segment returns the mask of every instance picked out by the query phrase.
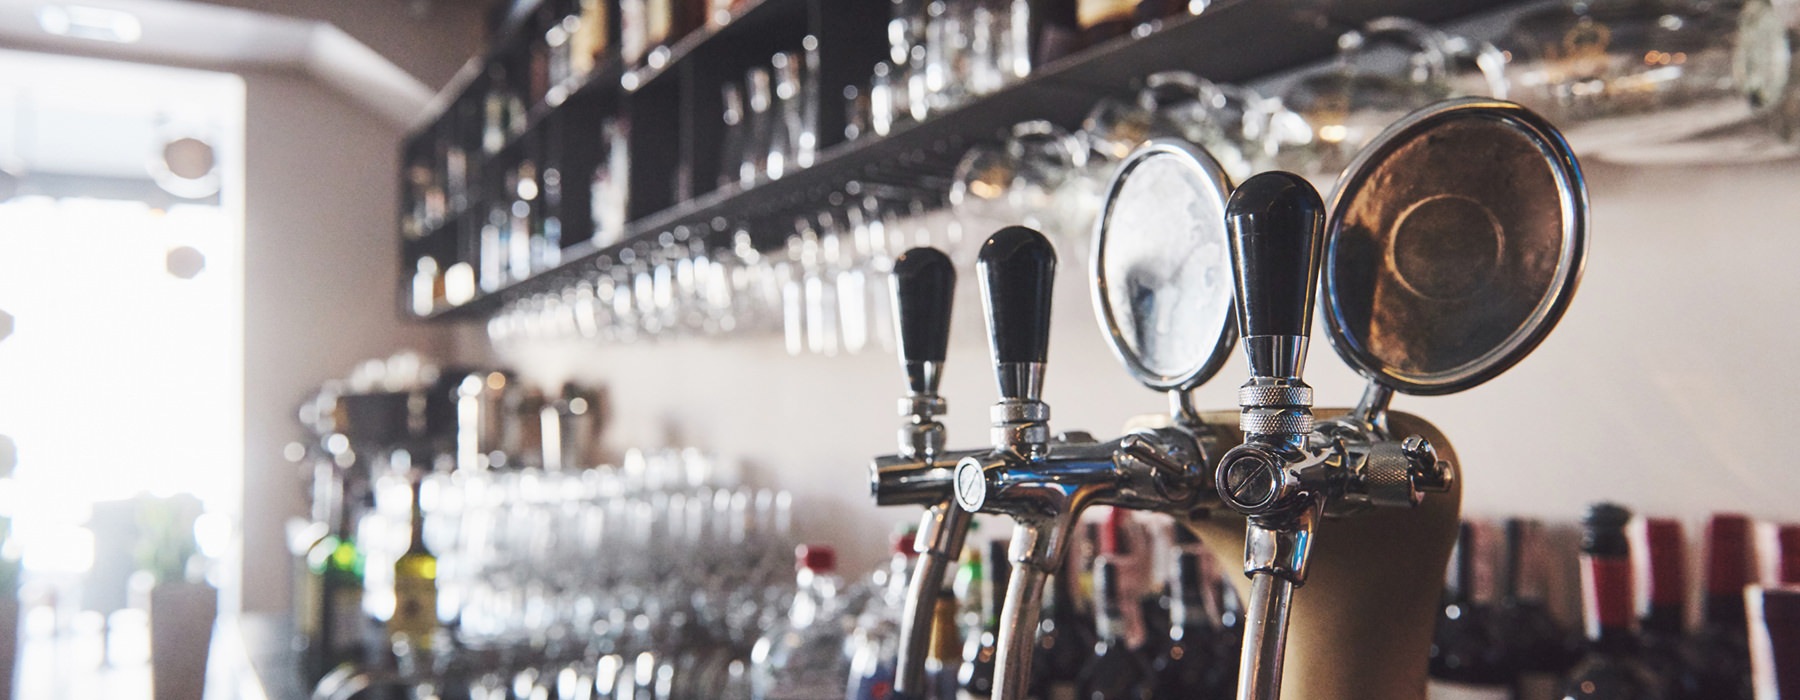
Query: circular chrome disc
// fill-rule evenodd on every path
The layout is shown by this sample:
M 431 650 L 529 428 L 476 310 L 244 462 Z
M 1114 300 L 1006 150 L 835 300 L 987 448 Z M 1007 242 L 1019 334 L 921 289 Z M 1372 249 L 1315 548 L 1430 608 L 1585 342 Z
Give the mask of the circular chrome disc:
M 1114 352 L 1139 381 L 1156 390 L 1189 390 L 1211 377 L 1225 361 L 1236 338 L 1232 274 L 1223 213 L 1231 187 L 1219 164 L 1201 148 L 1177 139 L 1154 139 L 1140 146 L 1121 162 L 1112 178 L 1097 222 L 1092 267 L 1095 310 Z
M 1486 99 L 1465 99 L 1441 103 L 1409 115 L 1386 130 L 1348 167 L 1332 200 L 1322 291 L 1331 341 L 1341 356 L 1365 375 L 1396 390 L 1414 394 L 1446 394 L 1468 389 L 1499 375 L 1532 351 L 1557 323 L 1576 289 L 1586 256 L 1587 196 L 1579 166 L 1560 134 L 1543 119 L 1516 104 Z

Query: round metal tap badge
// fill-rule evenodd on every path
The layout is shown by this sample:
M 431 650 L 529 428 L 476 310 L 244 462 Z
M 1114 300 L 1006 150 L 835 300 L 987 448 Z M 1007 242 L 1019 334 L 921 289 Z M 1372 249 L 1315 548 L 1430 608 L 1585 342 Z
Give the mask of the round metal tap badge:
M 981 462 L 973 457 L 965 457 L 958 463 L 954 475 L 954 491 L 959 506 L 970 513 L 979 512 L 985 502 L 986 494 L 986 479 Z

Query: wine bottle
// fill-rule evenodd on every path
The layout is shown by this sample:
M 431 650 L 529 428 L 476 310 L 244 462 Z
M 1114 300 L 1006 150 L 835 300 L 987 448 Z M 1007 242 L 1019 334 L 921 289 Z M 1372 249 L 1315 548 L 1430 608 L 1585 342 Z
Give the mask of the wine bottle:
M 1756 698 L 1771 699 L 1800 697 L 1800 587 L 1791 585 L 1763 586 L 1752 586 L 1747 592 L 1747 605 L 1750 624 L 1750 642 Z
M 886 700 L 892 698 L 900 643 L 899 623 L 911 575 L 915 565 L 917 554 L 913 546 L 917 529 L 909 529 L 894 537 L 889 565 L 879 585 L 879 592 L 858 616 L 857 627 L 852 636 L 852 657 L 847 694 L 848 700 Z
M 1664 518 L 1644 518 L 1632 534 L 1642 539 L 1632 544 L 1645 555 L 1638 567 L 1641 573 L 1639 579 L 1646 587 L 1641 593 L 1639 622 L 1647 657 L 1670 678 L 1672 695 L 1678 698 L 1687 695 L 1681 688 L 1693 683 L 1682 648 L 1684 641 L 1684 604 L 1687 588 L 1685 535 L 1680 521 Z
M 361 658 L 364 650 L 363 576 L 364 556 L 355 539 L 357 488 L 349 475 L 338 473 L 336 477 L 338 496 L 333 503 L 335 520 L 332 531 L 313 545 L 306 558 L 312 590 L 306 592 L 318 602 L 309 608 L 313 619 L 302 621 L 303 628 L 310 629 L 304 664 L 308 679 L 314 682 L 340 663 Z
M 1074 700 L 1077 696 L 1079 672 L 1094 647 L 1095 639 L 1091 626 L 1085 623 L 1076 606 L 1074 577 L 1064 572 L 1053 575 L 1046 586 L 1045 609 L 1041 616 L 1036 643 L 1033 652 L 1032 675 L 1027 695 L 1037 700 Z
M 1663 700 L 1666 696 L 1664 682 L 1645 665 L 1635 622 L 1630 551 L 1625 529 L 1632 515 L 1624 507 L 1602 502 L 1591 507 L 1583 522 L 1584 527 L 1581 549 L 1583 609 L 1589 644 L 1589 652 L 1565 681 L 1562 694 L 1564 700 Z
M 1079 29 L 1082 47 L 1090 47 L 1112 39 L 1128 35 L 1137 24 L 1138 0 L 1075 0 L 1076 22 Z
M 1767 585 L 1784 586 L 1800 585 L 1800 524 L 1786 524 L 1773 527 L 1770 536 L 1770 541 L 1765 548 L 1769 565 L 1764 578 Z
M 928 654 L 925 663 L 925 685 L 929 700 L 948 700 L 956 696 L 957 676 L 960 667 L 961 635 L 958 625 L 959 603 L 952 586 L 943 586 L 940 591 L 933 614 Z
M 996 540 L 989 543 L 985 569 L 985 579 L 977 609 L 981 620 L 979 629 L 965 644 L 962 667 L 959 673 L 959 700 L 990 697 L 993 686 L 999 629 L 999 614 L 1003 606 L 1010 570 L 1007 560 L 1007 544 L 1002 541 Z
M 396 561 L 394 567 L 395 609 L 387 624 L 388 640 L 396 654 L 403 657 L 410 653 L 428 653 L 432 651 L 438 626 L 437 609 L 437 558 L 427 547 L 424 540 L 425 513 L 422 500 L 424 475 L 417 475 L 411 482 L 411 531 L 408 549 Z
M 1123 624 L 1123 609 L 1118 583 L 1118 566 L 1109 560 L 1110 554 L 1101 554 L 1095 564 L 1096 627 L 1099 639 L 1094 648 L 1094 656 L 1081 670 L 1078 681 L 1079 697 L 1085 700 L 1141 700 L 1149 697 L 1144 685 L 1150 680 L 1150 671 L 1144 660 L 1127 646 Z
M 1582 636 L 1559 622 L 1550 614 L 1544 593 L 1547 549 L 1540 535 L 1541 531 L 1537 521 L 1518 518 L 1505 520 L 1505 564 L 1501 579 L 1500 601 L 1495 607 L 1496 625 L 1510 656 L 1506 664 L 1515 700 L 1543 700 L 1554 697 L 1562 679 L 1582 657 Z
M 1705 542 L 1705 588 L 1700 625 L 1684 646 L 1684 664 L 1678 685 L 1678 696 L 1695 700 L 1749 700 L 1754 696 L 1749 674 L 1748 634 L 1744 590 L 1750 582 L 1750 520 L 1739 514 L 1715 514 L 1708 523 Z
M 1152 698 L 1189 698 L 1200 700 L 1231 698 L 1235 694 L 1237 659 L 1219 657 L 1220 652 L 1217 602 L 1211 586 L 1212 570 L 1210 555 L 1201 548 L 1199 538 L 1178 523 L 1173 530 L 1177 550 L 1170 573 L 1170 615 L 1169 638 L 1152 660 Z
M 1435 700 L 1506 700 L 1511 698 L 1514 675 L 1508 665 L 1512 655 L 1498 626 L 1496 612 L 1477 590 L 1478 569 L 1485 569 L 1483 559 L 1491 550 L 1476 523 L 1466 521 L 1461 524 L 1446 587 L 1445 599 L 1438 616 L 1429 658 L 1429 696 Z

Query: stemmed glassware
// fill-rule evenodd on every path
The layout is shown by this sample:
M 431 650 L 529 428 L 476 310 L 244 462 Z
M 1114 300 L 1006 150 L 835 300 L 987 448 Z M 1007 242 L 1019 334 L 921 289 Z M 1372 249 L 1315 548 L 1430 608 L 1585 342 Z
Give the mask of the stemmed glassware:
M 692 448 L 628 452 L 619 466 L 593 469 L 445 470 L 430 473 L 424 483 L 426 545 L 439 556 L 439 614 L 454 640 L 444 664 L 454 676 L 432 679 L 437 690 L 462 684 L 478 697 L 589 697 L 574 689 L 599 687 L 603 670 L 648 665 L 649 677 L 673 679 L 675 698 L 720 698 L 741 695 L 746 677 L 741 667 L 764 622 L 781 612 L 771 605 L 790 596 L 791 500 L 787 493 L 735 486 L 735 475 L 713 458 Z M 406 549 L 410 500 L 402 475 L 384 477 L 377 489 L 377 507 L 362 523 L 370 571 L 378 571 Z M 633 697 L 642 673 L 623 673 L 607 679 L 601 697 Z

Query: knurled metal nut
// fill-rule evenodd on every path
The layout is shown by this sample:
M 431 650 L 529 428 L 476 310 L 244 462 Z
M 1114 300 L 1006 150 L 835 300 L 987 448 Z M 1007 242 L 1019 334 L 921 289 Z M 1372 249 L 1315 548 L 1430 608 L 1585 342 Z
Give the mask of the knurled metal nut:
M 1253 385 L 1240 387 L 1238 394 L 1239 406 L 1244 407 L 1289 406 L 1311 406 L 1313 401 L 1313 389 L 1308 386 L 1286 386 Z
M 994 445 L 1001 445 L 1034 444 L 1038 445 L 1047 444 L 1050 438 L 1048 425 L 1040 423 L 1011 423 L 1000 425 L 995 425 L 991 430 L 991 438 Z
M 900 417 L 923 417 L 927 418 L 944 414 L 947 406 L 946 402 L 943 398 L 936 396 L 907 396 L 899 399 L 898 408 Z
M 1296 410 L 1254 410 L 1240 413 L 1240 429 L 1247 434 L 1310 434 L 1314 427 L 1314 417 L 1309 413 Z
M 1009 423 L 1032 422 L 1040 423 L 1048 421 L 1050 416 L 1050 410 L 1048 404 L 1037 401 L 1019 401 L 1007 400 L 993 405 L 990 409 L 990 418 L 993 423 Z
M 1365 491 L 1375 504 L 1389 506 L 1408 506 L 1413 504 L 1415 493 L 1410 476 L 1411 461 L 1397 443 L 1383 441 L 1372 445 L 1361 473 Z

